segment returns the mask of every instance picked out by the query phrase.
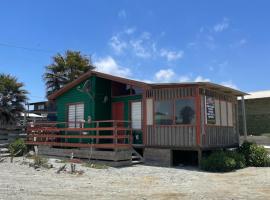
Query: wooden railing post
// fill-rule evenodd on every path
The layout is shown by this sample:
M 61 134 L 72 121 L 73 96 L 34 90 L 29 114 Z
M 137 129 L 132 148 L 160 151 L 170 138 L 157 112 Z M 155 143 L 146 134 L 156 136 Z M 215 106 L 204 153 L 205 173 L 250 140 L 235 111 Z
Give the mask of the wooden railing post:
M 99 136 L 99 122 L 96 122 L 96 127 L 98 128 L 96 132 L 96 135 Z M 96 144 L 99 144 L 99 139 L 97 137 L 96 142 Z

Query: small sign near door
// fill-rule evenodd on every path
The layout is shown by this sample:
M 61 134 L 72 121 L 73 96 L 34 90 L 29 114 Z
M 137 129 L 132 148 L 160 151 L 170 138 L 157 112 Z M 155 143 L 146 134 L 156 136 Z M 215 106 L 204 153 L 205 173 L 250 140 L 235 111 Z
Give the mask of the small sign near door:
M 206 96 L 205 99 L 206 110 L 206 114 L 207 124 L 216 124 L 215 108 L 215 99 L 212 97 L 210 97 Z

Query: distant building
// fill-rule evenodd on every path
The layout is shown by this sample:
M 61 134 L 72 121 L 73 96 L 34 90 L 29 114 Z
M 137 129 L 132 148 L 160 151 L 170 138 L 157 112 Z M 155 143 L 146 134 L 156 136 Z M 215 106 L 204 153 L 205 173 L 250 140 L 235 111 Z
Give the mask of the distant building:
M 261 134 L 264 133 L 270 133 L 270 90 L 265 90 L 267 91 L 262 91 L 252 92 L 248 93 L 251 94 L 244 97 L 245 101 L 246 112 L 247 130 L 248 134 L 255 135 Z M 241 124 L 242 114 L 241 110 L 239 110 L 240 122 Z M 240 124 L 240 133 L 242 133 L 243 132 L 241 128 L 242 127 Z M 241 106 L 237 108 L 241 109 L 241 107 Z M 239 104 L 241 103 L 239 100 Z
M 48 121 L 55 121 L 57 120 L 56 115 L 56 107 L 54 102 L 50 101 L 40 101 L 42 102 L 37 102 L 29 103 L 28 106 L 28 112 L 31 113 L 42 116 L 42 117 L 46 117 Z

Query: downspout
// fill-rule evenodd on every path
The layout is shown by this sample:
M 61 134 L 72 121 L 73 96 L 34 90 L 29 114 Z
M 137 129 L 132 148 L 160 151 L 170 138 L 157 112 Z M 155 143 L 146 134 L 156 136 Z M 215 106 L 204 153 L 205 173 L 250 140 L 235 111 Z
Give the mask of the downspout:
M 243 121 L 243 125 L 244 139 L 246 142 L 247 138 L 247 132 L 246 117 L 245 102 L 244 96 L 241 96 L 242 108 L 242 113 Z

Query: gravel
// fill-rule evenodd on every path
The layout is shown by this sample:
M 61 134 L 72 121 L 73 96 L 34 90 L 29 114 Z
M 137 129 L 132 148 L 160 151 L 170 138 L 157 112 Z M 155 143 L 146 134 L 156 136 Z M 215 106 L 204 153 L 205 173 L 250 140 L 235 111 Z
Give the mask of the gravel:
M 57 175 L 56 171 L 64 163 L 57 163 L 55 159 L 50 159 L 49 162 L 53 164 L 54 168 L 50 169 L 41 168 L 36 170 L 27 164 L 31 160 L 19 158 L 15 158 L 14 163 L 9 163 L 9 159 L 0 164 L 0 199 L 6 200 L 21 199 L 34 200 L 77 199 L 113 199 L 117 200 L 126 199 L 134 199 L 138 200 L 149 199 L 228 199 L 254 199 L 258 200 L 265 199 L 270 199 L 270 168 L 248 168 L 229 173 L 211 173 L 203 172 L 195 168 L 168 168 L 137 165 L 129 167 L 117 168 L 97 169 L 86 167 L 80 164 L 76 164 L 76 170 L 83 170 L 84 174 L 70 174 L 70 164 L 67 164 L 67 170 Z

